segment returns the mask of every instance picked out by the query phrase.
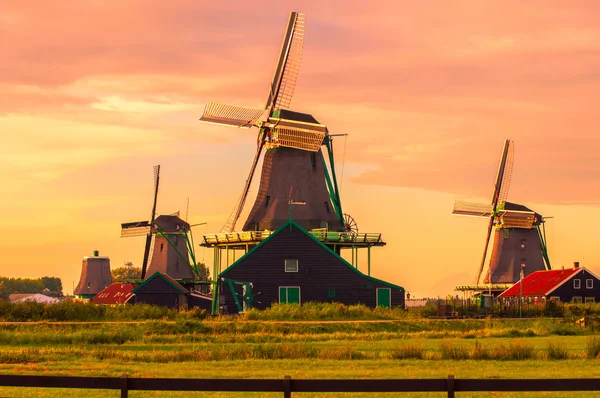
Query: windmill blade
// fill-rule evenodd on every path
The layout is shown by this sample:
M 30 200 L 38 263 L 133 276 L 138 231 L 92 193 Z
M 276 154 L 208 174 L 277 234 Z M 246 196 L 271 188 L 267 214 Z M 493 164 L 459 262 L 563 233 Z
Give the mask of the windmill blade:
M 149 262 L 149 258 L 151 246 L 154 236 L 152 229 L 155 220 L 157 201 L 159 187 L 160 177 L 160 165 L 156 165 L 153 169 L 154 173 L 154 197 L 151 218 L 150 225 L 150 229 L 147 234 L 143 260 L 141 278 L 144 279 L 145 277 Z
M 485 277 L 482 283 L 489 283 L 493 284 L 497 281 L 494 280 L 496 276 L 502 250 L 503 244 L 505 240 L 502 235 L 504 234 L 500 229 L 496 229 L 494 241 L 488 269 Z
M 136 221 L 138 222 L 122 223 L 121 226 L 121 237 L 133 237 L 147 235 L 150 231 L 150 223 L 147 221 Z
M 204 112 L 200 120 L 204 122 L 241 128 L 249 128 L 256 124 L 257 121 L 264 112 L 264 110 L 240 107 L 214 102 L 209 102 L 205 107 Z
M 493 213 L 493 208 L 486 204 L 476 203 L 461 201 L 456 200 L 453 208 L 452 214 L 469 216 L 482 217 L 490 217 Z
M 274 108 L 289 108 L 292 98 L 299 71 L 302 55 L 305 26 L 305 13 L 292 12 L 286 29 L 274 75 L 267 100 L 266 107 L 271 113 Z
M 325 136 L 325 132 L 310 129 L 286 127 L 278 127 L 273 129 L 271 136 L 271 142 L 273 143 L 272 147 L 286 147 L 315 152 L 319 150 L 323 142 Z
M 262 137 L 263 136 L 259 135 L 259 141 L 254 159 L 247 179 L 242 193 L 234 209 L 230 215 L 226 223 L 221 230 L 221 232 L 233 232 L 238 219 L 244 206 L 248 193 L 253 177 L 263 146 L 263 142 Z
M 500 196 L 502 190 L 505 196 L 508 192 L 508 186 L 504 191 L 502 189 L 502 185 L 505 181 L 505 176 L 507 176 L 506 182 L 509 184 L 510 180 L 510 173 L 507 175 L 506 170 L 507 172 L 507 165 L 509 158 L 509 154 L 511 146 L 511 140 L 505 140 L 496 179 L 495 181 L 494 190 L 491 203 L 493 209 L 495 210 L 497 206 L 501 201 Z M 511 159 L 510 169 L 512 170 L 512 161 Z M 514 147 L 513 149 L 513 157 L 514 155 Z
M 493 221 L 493 217 L 490 217 L 485 244 L 483 255 L 478 271 L 476 280 L 476 284 L 479 284 L 479 282 L 485 264 L 485 260 L 487 255 L 487 251 L 494 223 Z
M 510 185 L 511 180 L 514 161 L 514 141 L 508 141 L 508 148 L 504 171 L 502 179 L 500 191 L 499 196 L 499 203 L 506 202 Z
M 536 216 L 535 212 L 531 211 L 521 211 L 505 210 L 507 211 L 500 211 L 497 215 L 500 221 L 500 226 L 504 228 L 518 228 L 529 229 L 533 228 L 534 224 L 536 220 Z

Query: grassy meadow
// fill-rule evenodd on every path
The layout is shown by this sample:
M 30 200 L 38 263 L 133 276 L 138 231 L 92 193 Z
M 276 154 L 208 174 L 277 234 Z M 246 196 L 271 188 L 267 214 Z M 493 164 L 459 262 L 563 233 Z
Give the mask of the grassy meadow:
M 371 310 L 361 306 L 346 307 L 334 304 L 281 305 L 265 311 L 252 311 L 238 318 L 222 317 L 211 318 L 199 311 L 178 312 L 141 306 L 103 307 L 103 319 L 91 305 L 68 303 L 64 309 L 30 308 L 30 322 L 11 324 L 18 309 L 0 306 L 0 318 L 6 322 L 0 325 L 0 374 L 19 374 L 117 376 L 126 373 L 131 377 L 262 378 L 283 378 L 286 374 L 296 378 L 444 378 L 451 374 L 458 378 L 577 378 L 600 377 L 600 335 L 575 323 L 576 316 L 557 319 L 477 319 L 441 320 L 424 319 L 419 313 L 396 310 Z M 82 396 L 120 396 L 118 391 L 15 388 L 0 388 L 0 396 L 41 396 L 45 397 Z M 597 393 L 458 393 L 457 397 L 593 397 Z M 233 393 L 203 393 L 131 392 L 131 396 L 179 396 L 228 397 Z M 301 397 L 373 397 L 379 394 L 306 394 L 292 394 Z M 445 394 L 399 393 L 384 396 L 413 397 L 441 397 Z M 235 394 L 244 397 L 279 397 L 283 394 L 265 393 Z M 119 321 L 138 320 L 132 324 Z

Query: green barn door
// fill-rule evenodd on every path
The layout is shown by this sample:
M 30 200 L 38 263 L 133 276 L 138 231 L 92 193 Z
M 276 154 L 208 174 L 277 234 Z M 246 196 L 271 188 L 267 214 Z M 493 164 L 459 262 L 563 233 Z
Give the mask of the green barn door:
M 381 306 L 384 307 L 390 308 L 391 306 L 391 289 L 389 288 L 377 288 L 377 307 Z
M 300 287 L 279 287 L 279 302 L 281 303 L 300 304 Z

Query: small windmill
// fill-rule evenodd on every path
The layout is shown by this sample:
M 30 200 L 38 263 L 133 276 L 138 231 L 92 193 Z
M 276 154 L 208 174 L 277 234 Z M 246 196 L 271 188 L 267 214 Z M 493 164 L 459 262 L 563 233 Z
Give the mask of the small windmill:
M 152 230 L 151 226 L 154 225 L 155 218 L 160 176 L 160 164 L 153 167 L 154 173 L 154 198 L 150 221 L 140 221 L 121 224 L 121 237 L 129 237 L 146 235 L 146 240 L 142 268 L 141 278 L 145 279 L 149 261 L 149 256 L 154 242 L 155 234 Z
M 296 211 L 295 220 L 306 229 L 325 228 L 344 231 L 346 223 L 342 209 L 334 166 L 332 136 L 325 125 L 319 123 L 312 115 L 286 110 L 291 104 L 302 56 L 305 22 L 304 13 L 291 12 L 264 109 L 251 109 L 211 102 L 206 105 L 201 121 L 240 128 L 258 127 L 257 147 L 246 183 L 235 207 L 221 232 L 232 232 L 242 212 L 261 152 L 266 149 L 257 198 L 242 229 L 246 231 L 275 229 L 288 220 L 288 188 L 293 185 L 295 193 L 305 199 L 306 205 Z M 329 171 L 321 148 L 325 144 L 329 155 Z
M 156 209 L 160 176 L 160 164 L 154 167 L 154 199 L 150 221 L 140 221 L 121 224 L 121 237 L 146 236 L 141 278 L 144 279 L 156 272 L 165 273 L 175 279 L 192 279 L 200 274 L 196 263 L 190 225 L 179 217 L 179 213 L 168 215 L 156 215 Z
M 506 201 L 511 179 L 514 157 L 514 141 L 506 140 L 503 147 L 501 158 L 490 205 L 469 203 L 461 201 L 456 201 L 454 207 L 453 214 L 489 218 L 483 256 L 476 275 L 476 282 L 478 286 L 484 268 L 490 239 L 492 231 L 495 227 L 493 248 L 487 272 L 483 282 L 487 284 L 505 284 L 514 283 L 519 280 L 521 271 L 526 275 L 539 270 L 551 269 L 547 251 L 545 235 L 544 220 L 541 215 L 522 205 Z

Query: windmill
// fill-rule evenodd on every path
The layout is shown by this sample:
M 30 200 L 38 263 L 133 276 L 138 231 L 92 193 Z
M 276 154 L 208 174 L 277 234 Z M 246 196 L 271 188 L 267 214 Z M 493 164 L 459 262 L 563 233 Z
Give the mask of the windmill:
M 175 279 L 192 279 L 199 274 L 194 253 L 193 240 L 191 234 L 191 226 L 185 221 L 179 218 L 179 213 L 168 215 L 160 215 L 156 218 L 156 209 L 160 176 L 160 164 L 154 167 L 154 199 L 150 221 L 140 221 L 121 224 L 121 237 L 146 236 L 141 278 L 145 279 L 156 272 L 164 273 Z
M 485 264 L 491 233 L 495 228 L 494 241 L 487 272 L 482 283 L 489 284 L 509 284 L 518 282 L 522 268 L 525 275 L 540 270 L 550 269 L 550 262 L 548 256 L 545 236 L 544 219 L 541 215 L 522 205 L 506 201 L 511 179 L 514 157 L 514 141 L 506 140 L 504 144 L 490 205 L 470 203 L 456 200 L 454 207 L 453 214 L 480 217 L 489 219 L 483 256 L 477 272 L 475 283 L 479 284 Z
M 241 128 L 257 127 L 258 131 L 256 152 L 242 193 L 221 232 L 232 232 L 243 209 L 261 153 L 265 150 L 259 188 L 255 202 L 243 227 L 243 231 L 273 230 L 288 221 L 288 192 L 293 185 L 295 195 L 302 197 L 306 204 L 294 211 L 294 220 L 306 229 L 325 228 L 344 232 L 347 224 L 357 229 L 353 218 L 343 215 L 334 165 L 332 136 L 325 125 L 319 123 L 312 115 L 289 110 L 300 67 L 304 39 L 305 17 L 304 13 L 292 12 L 290 16 L 264 109 L 252 109 L 211 102 L 206 105 L 200 121 Z M 329 167 L 323 154 L 322 145 L 327 148 Z

